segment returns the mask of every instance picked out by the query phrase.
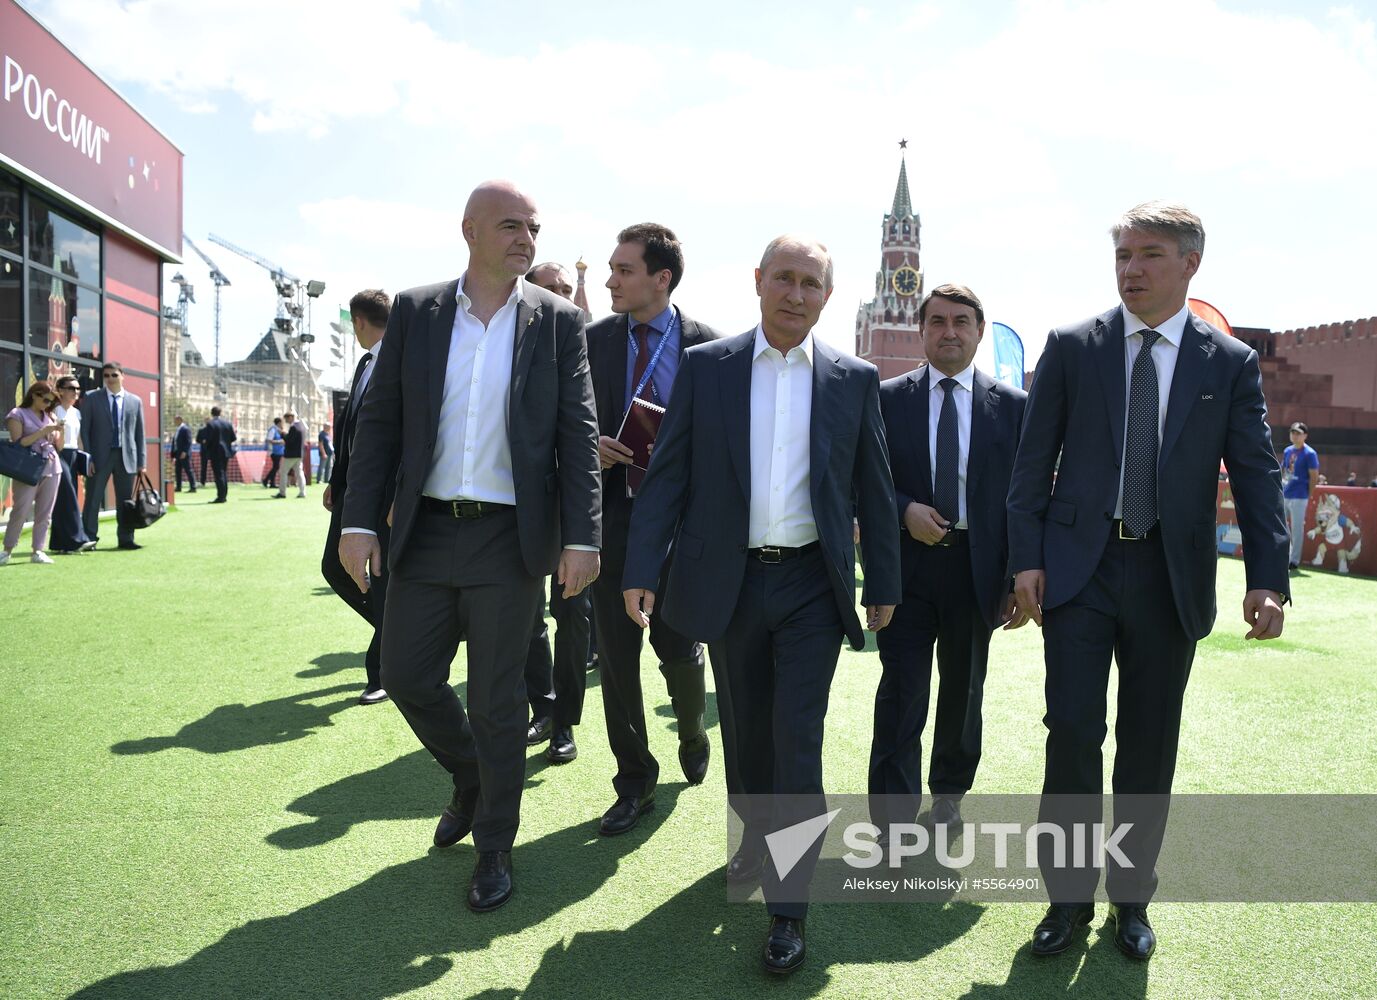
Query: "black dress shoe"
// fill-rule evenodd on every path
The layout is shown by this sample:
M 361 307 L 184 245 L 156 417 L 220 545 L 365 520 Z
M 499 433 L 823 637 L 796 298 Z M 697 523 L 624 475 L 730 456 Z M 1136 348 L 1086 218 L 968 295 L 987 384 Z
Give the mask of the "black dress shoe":
M 803 963 L 805 957 L 804 926 L 802 919 L 779 916 L 774 916 L 766 939 L 763 957 L 765 969 L 774 974 L 786 975 L 792 973 Z
M 467 897 L 467 905 L 473 912 L 486 912 L 499 908 L 510 899 L 513 888 L 509 851 L 481 851 L 471 879 Z
M 1034 955 L 1044 956 L 1056 954 L 1066 950 L 1070 945 L 1078 928 L 1089 924 L 1093 918 L 1094 912 L 1093 904 L 1071 905 L 1053 905 L 1049 906 L 1045 916 L 1035 929 L 1032 940 L 1032 951 Z
M 128 542 L 120 542 L 117 547 L 122 550 L 138 550 L 143 547 L 141 544 L 132 541 Z
M 939 796 L 934 798 L 930 813 L 929 824 L 934 827 L 945 824 L 949 833 L 959 833 L 962 822 L 958 801 L 954 798 L 947 796 Z
M 764 869 L 766 856 L 763 850 L 756 851 L 741 847 L 731 858 L 726 869 L 726 881 L 733 885 L 751 884 L 759 881 Z
M 550 739 L 553 727 L 552 719 L 548 716 L 542 716 L 531 720 L 528 726 L 526 741 L 528 746 L 546 742 Z
M 705 732 L 700 732 L 697 736 L 680 742 L 678 754 L 682 770 L 690 785 L 700 785 L 705 779 L 711 755 L 711 744 Z
M 546 756 L 550 763 L 557 765 L 568 763 L 576 759 L 578 754 L 571 727 L 555 727 L 550 738 L 550 743 L 546 751 Z
M 379 687 L 374 688 L 366 688 L 357 701 L 359 705 L 372 705 L 381 703 L 386 701 L 390 698 L 384 688 Z
M 612 836 L 627 832 L 634 828 L 642 815 L 654 809 L 654 792 L 642 798 L 631 796 L 621 796 L 602 816 L 599 826 L 599 833 L 605 836 Z
M 1145 960 L 1151 957 L 1156 948 L 1156 936 L 1148 920 L 1145 907 L 1110 904 L 1109 915 L 1116 925 L 1114 940 L 1119 950 L 1129 957 L 1138 960 Z
M 433 838 L 434 845 L 438 848 L 446 848 L 452 846 L 470 833 L 474 820 L 478 798 L 478 788 L 473 788 L 462 792 L 456 789 L 450 804 L 443 810 L 436 827 Z

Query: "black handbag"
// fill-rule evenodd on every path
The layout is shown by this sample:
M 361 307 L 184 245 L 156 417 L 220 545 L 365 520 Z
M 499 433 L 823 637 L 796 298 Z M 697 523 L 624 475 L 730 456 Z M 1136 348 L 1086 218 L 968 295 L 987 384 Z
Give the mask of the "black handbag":
M 146 473 L 141 472 L 136 479 L 132 498 L 121 503 L 118 517 L 121 525 L 126 528 L 135 530 L 148 527 L 164 515 L 166 511 L 165 503 Z
M 31 486 L 37 486 L 46 472 L 47 459 L 29 448 L 13 442 L 0 442 L 0 474 Z

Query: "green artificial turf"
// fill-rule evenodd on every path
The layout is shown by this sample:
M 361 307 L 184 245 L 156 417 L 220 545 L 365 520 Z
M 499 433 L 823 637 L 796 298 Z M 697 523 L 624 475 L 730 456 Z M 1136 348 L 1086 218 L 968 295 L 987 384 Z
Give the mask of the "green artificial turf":
M 656 810 L 626 837 L 599 838 L 595 822 L 614 797 L 596 672 L 591 675 L 576 763 L 556 769 L 531 750 L 511 903 L 493 915 L 471 915 L 461 901 L 474 858 L 471 842 L 436 852 L 429 840 L 449 784 L 391 705 L 356 707 L 366 626 L 324 587 L 317 567 L 327 519 L 318 498 L 273 500 L 260 487 L 240 486 L 218 507 L 203 490 L 141 535 L 142 553 L 111 551 L 1 567 L 3 695 L 0 703 L 0 998 L 453 997 L 723 997 L 772 990 L 795 997 L 1374 997 L 1377 905 L 1157 904 L 1151 909 L 1161 948 L 1146 966 L 1120 957 L 1098 920 L 1086 943 L 1052 960 L 1033 960 L 1026 943 L 1042 908 L 1034 904 L 816 905 L 809 916 L 809 963 L 786 983 L 768 981 L 758 962 L 766 920 L 761 904 L 725 901 L 725 807 L 716 718 L 709 703 L 715 758 L 706 784 L 690 789 L 677 770 L 672 716 L 652 659 L 643 661 L 653 747 L 663 766 Z M 1307 572 L 1296 579 L 1284 638 L 1267 645 L 1241 642 L 1242 565 L 1220 563 L 1220 624 L 1200 648 L 1187 697 L 1176 788 L 1180 792 L 1377 792 L 1376 582 Z M 996 635 L 986 689 L 984 755 L 975 792 L 1035 792 L 1040 784 L 1043 745 L 1040 635 L 1034 628 Z M 834 791 L 863 791 L 878 663 L 873 653 L 846 652 L 833 687 L 826 752 L 827 787 Z

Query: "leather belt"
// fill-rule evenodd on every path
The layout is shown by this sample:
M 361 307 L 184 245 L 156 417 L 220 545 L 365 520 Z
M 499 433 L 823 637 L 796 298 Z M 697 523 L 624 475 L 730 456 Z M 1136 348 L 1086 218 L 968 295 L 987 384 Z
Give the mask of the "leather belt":
M 1147 534 L 1143 536 L 1136 536 L 1128 532 L 1124 525 L 1122 519 L 1116 518 L 1112 520 L 1112 531 L 1111 538 L 1117 538 L 1118 540 L 1130 542 L 1138 542 L 1148 540 L 1157 526 L 1154 524 L 1153 528 L 1150 528 Z
M 800 547 L 766 546 L 746 549 L 747 554 L 765 564 L 777 564 L 811 552 L 819 548 L 820 543 L 815 541 Z
M 960 529 L 952 528 L 945 533 L 941 540 L 933 544 L 933 547 L 953 547 L 959 545 L 964 545 L 968 543 L 968 529 Z
M 446 500 L 423 495 L 422 504 L 426 509 L 459 519 L 474 519 L 501 512 L 514 510 L 514 506 L 485 501 L 467 500 Z

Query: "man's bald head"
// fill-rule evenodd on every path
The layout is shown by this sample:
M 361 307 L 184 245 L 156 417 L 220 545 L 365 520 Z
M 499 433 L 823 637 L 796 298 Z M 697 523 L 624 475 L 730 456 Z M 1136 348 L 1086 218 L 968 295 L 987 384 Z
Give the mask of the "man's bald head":
M 462 225 L 464 237 L 470 252 L 470 270 L 478 277 L 493 281 L 505 281 L 525 273 L 533 262 L 539 225 L 538 213 L 534 201 L 508 180 L 490 180 L 476 186 L 466 203 Z

